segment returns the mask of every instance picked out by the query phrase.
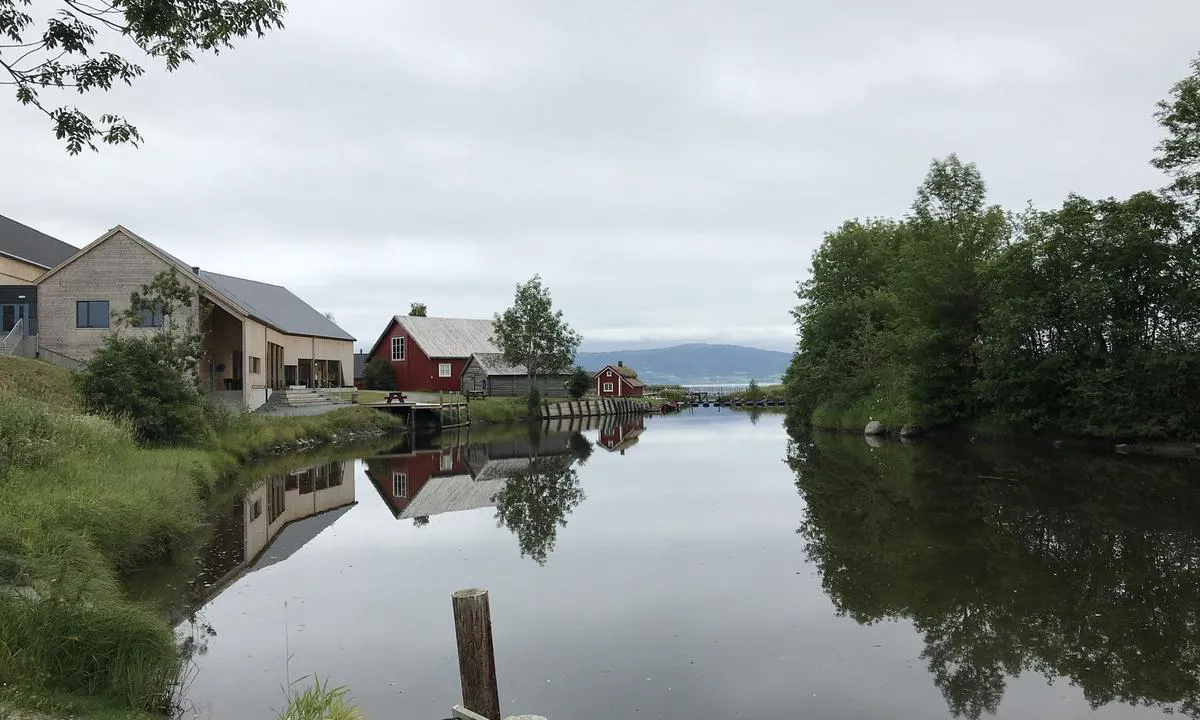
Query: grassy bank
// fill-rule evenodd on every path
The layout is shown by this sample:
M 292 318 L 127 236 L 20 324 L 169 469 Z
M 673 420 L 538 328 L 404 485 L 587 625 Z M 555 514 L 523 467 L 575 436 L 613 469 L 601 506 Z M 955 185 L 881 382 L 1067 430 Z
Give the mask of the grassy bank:
M 28 708 L 93 715 L 106 708 L 108 717 L 142 717 L 141 712 L 161 709 L 177 677 L 179 655 L 168 622 L 151 608 L 129 601 L 118 580 L 120 574 L 159 560 L 194 534 L 204 519 L 204 501 L 238 462 L 305 439 L 326 440 L 338 435 L 396 429 L 391 415 L 356 407 L 322 416 L 283 418 L 239 416 L 223 417 L 215 434 L 199 447 L 148 449 L 137 444 L 129 424 L 79 413 L 68 373 L 35 361 L 0 357 L 0 537 L 0 702 Z

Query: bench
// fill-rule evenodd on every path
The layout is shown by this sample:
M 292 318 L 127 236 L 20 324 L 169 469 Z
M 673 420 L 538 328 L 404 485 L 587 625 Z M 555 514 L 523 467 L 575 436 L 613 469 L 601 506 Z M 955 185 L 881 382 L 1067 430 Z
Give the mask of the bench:
M 389 391 L 385 399 L 387 404 L 391 404 L 394 400 L 400 403 L 406 402 L 406 396 L 404 393 L 396 391 Z

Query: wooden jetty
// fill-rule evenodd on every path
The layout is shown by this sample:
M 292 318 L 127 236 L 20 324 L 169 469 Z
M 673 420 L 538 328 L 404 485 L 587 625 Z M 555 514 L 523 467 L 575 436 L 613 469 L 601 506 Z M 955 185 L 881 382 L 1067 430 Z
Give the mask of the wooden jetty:
M 413 402 L 405 401 L 365 403 L 362 405 L 397 414 L 402 417 L 408 427 L 415 429 L 419 427 L 425 428 L 446 429 L 470 426 L 470 411 L 468 402 Z

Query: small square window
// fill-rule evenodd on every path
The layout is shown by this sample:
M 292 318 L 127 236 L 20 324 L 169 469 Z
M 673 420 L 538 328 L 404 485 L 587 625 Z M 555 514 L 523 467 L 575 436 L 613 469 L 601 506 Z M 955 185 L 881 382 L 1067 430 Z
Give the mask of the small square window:
M 451 363 L 439 363 L 439 378 L 447 378 L 451 377 L 452 369 Z
M 605 382 L 603 385 L 603 392 L 613 392 L 614 388 L 613 383 L 609 382 Z
M 106 328 L 110 327 L 109 301 L 77 301 L 77 328 Z

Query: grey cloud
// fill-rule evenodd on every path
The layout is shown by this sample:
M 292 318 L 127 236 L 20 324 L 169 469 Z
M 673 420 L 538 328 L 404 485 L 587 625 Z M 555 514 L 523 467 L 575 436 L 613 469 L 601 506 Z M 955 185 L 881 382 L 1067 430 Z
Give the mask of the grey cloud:
M 794 291 L 822 234 L 848 217 L 904 213 L 930 159 L 953 151 L 980 164 L 996 202 L 1055 204 L 1069 191 L 1116 196 L 1163 182 L 1147 163 L 1158 135 L 1150 113 L 1193 56 L 1200 6 L 1182 1 L 971 4 L 934 0 L 897 4 L 869 0 L 831 5 L 779 1 L 662 3 L 549 4 L 357 0 L 337 6 L 293 2 L 286 30 L 174 73 L 153 72 L 134 86 L 84 100 L 85 106 L 125 112 L 146 134 L 146 146 L 68 159 L 37 115 L 11 104 L 0 107 L 0 152 L 22 171 L 0 178 L 1 211 L 75 243 L 85 243 L 119 222 L 186 258 L 291 286 L 358 336 L 372 340 L 386 318 L 419 298 L 437 312 L 485 317 L 508 303 L 513 284 L 541 271 L 573 325 L 607 342 L 661 335 L 769 341 L 787 334 Z

